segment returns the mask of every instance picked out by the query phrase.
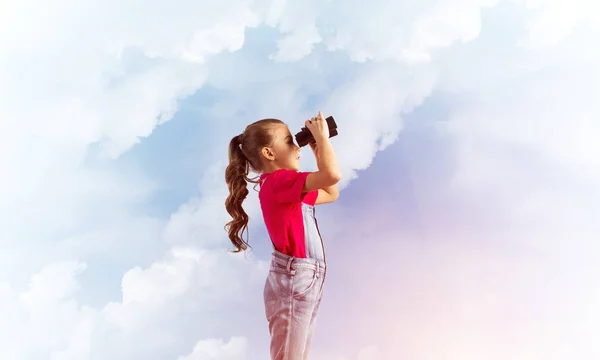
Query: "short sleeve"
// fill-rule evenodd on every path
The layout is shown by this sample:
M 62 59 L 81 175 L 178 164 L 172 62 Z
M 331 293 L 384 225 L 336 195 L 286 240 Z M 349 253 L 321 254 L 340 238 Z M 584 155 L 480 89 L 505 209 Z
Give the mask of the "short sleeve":
M 314 206 L 318 197 L 319 193 L 319 190 L 313 190 L 313 191 L 306 193 L 303 200 L 306 204 Z
M 307 176 L 311 173 L 307 172 L 301 172 L 284 169 L 280 169 L 273 173 L 270 180 L 275 197 L 279 203 L 297 203 L 303 201 L 302 192 Z

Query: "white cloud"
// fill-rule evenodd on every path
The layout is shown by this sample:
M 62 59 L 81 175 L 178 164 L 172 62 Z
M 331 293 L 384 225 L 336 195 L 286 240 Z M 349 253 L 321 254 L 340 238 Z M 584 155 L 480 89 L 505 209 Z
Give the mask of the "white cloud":
M 478 36 L 480 29 L 480 11 L 500 2 L 496 0 L 460 1 L 445 2 L 433 0 L 418 3 L 381 1 L 359 4 L 339 3 L 326 14 L 328 27 L 330 35 L 323 40 L 331 50 L 346 50 L 352 59 L 360 62 L 373 59 L 378 60 L 398 60 L 411 63 L 429 61 L 432 53 L 438 49 L 451 45 L 455 41 L 469 41 Z M 367 21 L 367 19 L 378 19 L 375 21 Z
M 271 58 L 277 61 L 296 61 L 306 56 L 312 52 L 314 45 L 318 43 L 322 40 L 317 27 L 316 20 L 324 6 L 324 2 L 314 1 L 299 3 L 284 0 L 282 1 L 273 1 L 273 5 L 269 11 L 266 23 L 271 26 L 277 26 L 283 36 L 277 41 L 277 51 L 271 55 Z
M 193 352 L 184 357 L 179 357 L 179 360 L 207 360 L 211 359 L 228 360 L 240 360 L 247 359 L 247 339 L 240 337 L 232 337 L 229 342 L 225 343 L 220 339 L 211 339 L 199 341 L 194 347 Z
M 515 0 L 518 2 L 523 3 L 528 10 L 534 12 L 528 24 L 528 33 L 524 38 L 522 44 L 532 48 L 537 48 L 557 45 L 562 40 L 566 38 L 573 32 L 575 28 L 581 27 L 585 28 L 590 27 L 598 29 L 598 10 L 600 9 L 597 2 L 588 0 L 567 1 L 557 0 L 544 1 L 536 0 Z
M 407 75 L 408 69 L 388 64 L 380 64 L 367 69 L 350 82 L 339 87 L 331 93 L 326 103 L 322 107 L 327 109 L 338 118 L 340 131 L 344 136 L 336 140 L 336 150 L 344 174 L 344 178 L 340 186 L 345 186 L 355 175 L 354 170 L 366 169 L 369 165 L 377 152 L 383 150 L 396 140 L 403 126 L 401 120 L 404 113 L 412 111 L 416 106 L 420 105 L 424 98 L 429 95 L 435 81 L 435 76 L 430 68 L 413 75 Z M 360 148 L 355 144 L 361 144 Z
M 171 256 L 144 269 L 138 268 L 131 269 L 123 276 L 121 301 L 108 303 L 101 309 L 91 308 L 78 302 L 76 292 L 79 288 L 77 277 L 86 265 L 79 263 L 56 263 L 48 266 L 33 277 L 26 291 L 20 292 L 5 285 L 2 289 L 0 320 L 2 358 L 10 359 L 33 358 L 50 355 L 53 359 L 84 359 L 96 356 L 103 358 L 126 359 L 138 356 L 142 358 L 162 358 L 161 354 L 171 354 L 178 349 L 169 347 L 177 344 L 180 349 L 189 345 L 188 337 L 201 333 L 198 323 L 210 327 L 219 322 L 219 315 L 213 311 L 238 304 L 241 297 L 265 278 L 265 267 L 261 263 L 255 264 L 245 261 L 243 257 L 188 248 L 174 249 Z M 235 359 L 241 359 L 238 355 L 246 352 L 245 340 L 236 338 L 222 348 L 223 354 Z M 199 359 L 212 354 L 216 346 L 212 340 L 199 342 L 189 359 Z M 195 329 L 184 321 L 187 316 L 195 316 Z
M 438 209 L 448 200 L 455 213 L 475 202 L 480 212 L 498 215 L 493 232 L 467 224 L 446 239 L 504 239 L 572 259 L 583 249 L 587 260 L 597 249 L 592 241 L 599 230 L 597 224 L 598 136 L 598 51 L 590 45 L 597 36 L 598 6 L 595 1 L 425 1 L 421 3 L 378 1 L 368 3 L 259 1 L 180 2 L 167 6 L 160 2 L 86 2 L 66 0 L 48 5 L 25 1 L 0 3 L 0 198 L 0 245 L 0 356 L 4 359 L 138 359 L 245 359 L 253 349 L 268 347 L 249 343 L 256 334 L 231 326 L 229 306 L 239 315 L 246 305 L 261 320 L 260 294 L 266 263 L 224 253 L 229 248 L 222 227 L 227 218 L 223 208 L 222 158 L 216 159 L 199 186 L 199 192 L 166 220 L 139 213 L 158 186 L 132 161 L 116 164 L 117 159 L 174 116 L 180 102 L 208 82 L 228 95 L 210 109 L 217 120 L 272 114 L 285 119 L 301 119 L 314 111 L 313 104 L 338 118 L 341 135 L 334 141 L 346 176 L 344 185 L 370 165 L 375 155 L 395 141 L 403 126 L 402 117 L 439 89 L 462 101 L 452 108 L 446 131 L 458 148 L 452 183 L 433 188 L 421 158 L 412 157 L 416 197 L 432 238 L 447 230 L 439 226 Z M 580 348 L 552 348 L 559 360 L 589 349 L 598 316 L 591 306 L 599 297 L 590 276 L 562 300 L 574 302 L 580 311 L 562 307 L 551 325 L 561 329 L 542 333 L 550 344 L 568 338 Z M 453 359 L 480 358 L 487 349 L 473 345 L 475 341 L 493 348 L 499 344 L 471 331 L 486 327 L 483 320 L 457 330 L 453 339 L 470 340 L 471 347 L 444 342 L 455 317 L 441 319 L 438 346 L 428 353 Z M 504 304 L 493 296 L 472 300 L 454 297 L 449 283 L 458 286 L 478 268 L 445 262 L 432 272 L 454 271 L 458 278 L 436 283 L 455 302 L 482 316 Z M 248 28 L 273 25 L 279 33 L 262 58 L 229 53 L 243 48 Z M 541 357 L 548 350 L 526 344 L 497 356 Z M 382 357 L 386 350 L 376 344 L 359 352 L 358 359 Z M 578 275 L 597 272 L 597 266 L 566 263 Z M 104 278 L 121 291 L 102 295 L 96 287 Z M 248 202 L 248 212 L 259 221 L 258 204 L 254 198 Z M 238 133 L 243 126 L 226 123 L 228 137 Z M 118 267 L 120 273 L 102 276 L 103 266 Z M 582 327 L 590 338 L 570 339 Z M 536 272 L 519 263 L 529 280 Z M 222 59 L 230 59 L 235 66 L 219 68 Z M 508 18 L 514 22 L 500 27 L 493 22 Z M 508 290 L 525 292 L 526 281 Z M 466 264 L 474 261 L 470 253 L 461 258 Z M 532 298 L 542 302 L 540 293 L 527 293 Z M 266 334 L 265 322 L 254 325 Z M 522 325 L 527 329 L 543 331 L 542 327 Z M 477 284 L 466 283 L 466 294 Z M 548 272 L 551 262 L 540 264 Z M 346 56 L 359 65 L 344 62 Z
M 600 118 L 597 102 L 600 52 L 590 46 L 597 32 L 581 21 L 554 40 L 537 38 L 535 46 L 519 47 L 521 39 L 526 38 L 537 15 L 518 17 L 521 8 L 504 5 L 500 13 L 487 13 L 488 25 L 474 42 L 439 51 L 431 65 L 439 70 L 438 95 L 452 100 L 441 113 L 428 112 L 440 120 L 418 119 L 428 122 L 436 140 L 417 145 L 419 138 L 406 140 L 413 145 L 402 147 L 402 158 L 409 161 L 413 192 L 398 201 L 414 200 L 425 237 L 417 239 L 398 235 L 405 230 L 384 222 L 363 231 L 372 235 L 393 256 L 363 249 L 355 254 L 369 258 L 378 264 L 393 263 L 393 275 L 387 277 L 379 271 L 367 271 L 368 263 L 353 275 L 365 272 L 363 280 L 353 279 L 354 283 L 377 300 L 359 302 L 361 307 L 370 309 L 368 316 L 356 316 L 349 320 L 378 318 L 367 326 L 377 332 L 365 331 L 360 335 L 379 339 L 381 358 L 391 358 L 401 352 L 406 358 L 427 359 L 561 359 L 598 357 L 598 347 L 592 337 L 600 333 L 597 311 L 590 310 L 597 301 L 597 282 L 592 276 L 598 272 L 597 255 L 599 175 L 596 138 L 600 132 L 595 119 Z M 515 28 L 499 35 L 499 20 L 514 19 Z M 342 242 L 334 238 L 346 255 L 352 254 Z M 343 301 L 341 296 L 329 301 Z M 422 150 L 427 156 L 415 155 Z

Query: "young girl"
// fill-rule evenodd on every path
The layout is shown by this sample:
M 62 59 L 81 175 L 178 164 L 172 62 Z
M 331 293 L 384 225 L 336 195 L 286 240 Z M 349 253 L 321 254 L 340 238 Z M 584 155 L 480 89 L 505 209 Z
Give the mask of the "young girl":
M 329 128 L 320 111 L 317 117 L 306 121 L 306 125 L 316 141 L 311 146 L 317 161 L 318 172 L 299 172 L 300 149 L 294 142 L 289 129 L 282 121 L 274 119 L 264 119 L 247 126 L 244 132 L 231 140 L 229 148 L 229 162 L 225 174 L 230 193 L 225 203 L 227 211 L 234 219 L 226 224 L 230 240 L 236 248 L 235 252 L 244 251 L 250 245 L 240 237 L 248 224 L 248 217 L 241 204 L 248 194 L 247 185 L 249 181 L 260 185 L 259 198 L 265 222 L 273 247 L 270 269 L 264 289 L 265 310 L 271 337 L 270 353 L 273 360 L 294 360 L 307 359 L 318 310 L 322 295 L 325 275 L 325 257 L 323 244 L 316 221 L 314 206 L 335 201 L 339 196 L 337 184 L 341 177 L 339 167 L 329 137 Z M 258 180 L 248 178 L 250 168 L 261 175 Z

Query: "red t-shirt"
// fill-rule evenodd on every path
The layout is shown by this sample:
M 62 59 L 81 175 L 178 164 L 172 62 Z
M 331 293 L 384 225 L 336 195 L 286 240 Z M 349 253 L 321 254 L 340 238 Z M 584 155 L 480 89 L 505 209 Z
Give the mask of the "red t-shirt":
M 271 173 L 262 174 L 260 178 L 261 187 L 259 193 L 259 197 L 265 223 L 274 247 L 278 251 L 291 256 L 301 258 L 311 257 L 322 258 L 322 243 L 314 215 L 314 207 L 318 194 L 318 189 L 304 194 L 302 190 L 309 172 L 301 172 L 284 169 L 280 169 Z

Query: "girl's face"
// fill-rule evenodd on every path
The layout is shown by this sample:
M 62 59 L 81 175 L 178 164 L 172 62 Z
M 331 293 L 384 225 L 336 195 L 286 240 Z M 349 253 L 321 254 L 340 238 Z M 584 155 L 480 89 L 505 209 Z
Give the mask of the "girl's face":
M 276 169 L 281 168 L 298 171 L 300 168 L 300 148 L 295 144 L 291 133 L 289 129 L 286 125 L 278 125 L 273 130 L 274 141 L 272 146 L 273 154 L 272 162 Z

